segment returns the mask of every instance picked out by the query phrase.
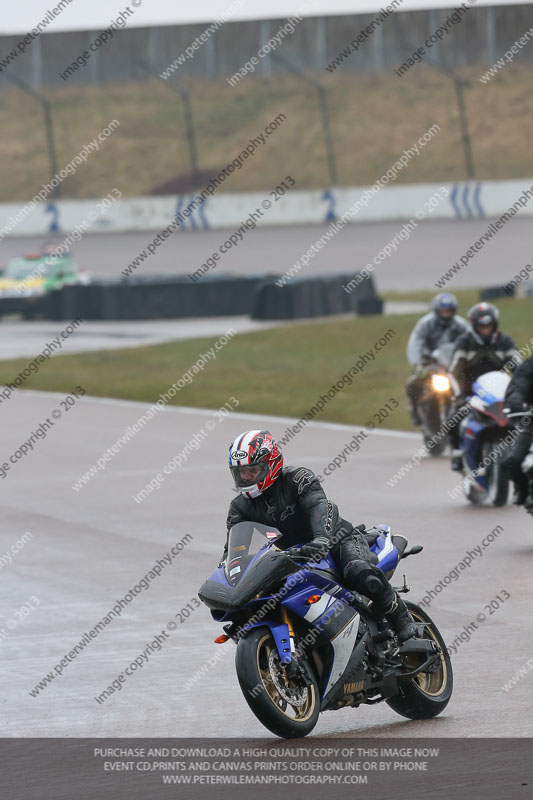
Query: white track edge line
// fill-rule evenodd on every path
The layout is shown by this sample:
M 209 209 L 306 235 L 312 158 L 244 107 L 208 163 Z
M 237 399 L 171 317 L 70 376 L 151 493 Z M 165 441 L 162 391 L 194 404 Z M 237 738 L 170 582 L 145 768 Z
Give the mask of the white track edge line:
M 146 410 L 155 404 L 138 401 L 132 401 L 113 398 L 106 398 L 87 395 L 80 398 L 81 402 L 89 401 L 101 405 L 114 405 L 137 408 Z M 296 424 L 300 418 L 295 418 L 262 414 L 231 411 L 231 415 L 237 419 L 249 419 L 277 423 Z M 345 424 L 329 422 L 308 421 L 304 427 L 331 430 L 345 430 L 363 429 L 364 425 L 356 424 Z M 181 407 L 167 404 L 161 411 L 189 415 L 210 414 L 218 409 L 213 409 L 197 407 Z M 387 429 L 379 430 L 374 428 L 371 435 L 386 436 L 397 438 L 420 439 L 420 433 Z M 64 398 L 64 393 L 33 390 L 18 390 L 25 395 L 33 397 L 41 397 L 46 396 L 56 398 Z

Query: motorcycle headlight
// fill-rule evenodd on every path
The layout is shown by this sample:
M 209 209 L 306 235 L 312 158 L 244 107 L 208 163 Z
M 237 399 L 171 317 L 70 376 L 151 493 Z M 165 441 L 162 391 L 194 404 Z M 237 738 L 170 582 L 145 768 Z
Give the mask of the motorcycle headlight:
M 450 390 L 450 382 L 447 376 L 437 374 L 432 375 L 432 385 L 434 390 L 438 392 L 445 392 Z

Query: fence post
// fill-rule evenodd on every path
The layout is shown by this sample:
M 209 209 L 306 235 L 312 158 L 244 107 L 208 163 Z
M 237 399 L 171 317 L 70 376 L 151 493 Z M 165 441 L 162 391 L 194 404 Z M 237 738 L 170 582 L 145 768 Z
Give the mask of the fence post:
M 29 86 L 25 81 L 3 70 L 0 75 L 37 100 L 42 106 L 44 118 L 44 124 L 48 154 L 50 173 L 52 179 L 57 173 L 57 161 L 55 140 L 55 136 L 51 106 L 45 95 Z M 52 197 L 57 199 L 60 195 L 60 189 L 61 183 L 59 182 L 57 186 L 53 188 Z
M 328 163 L 328 168 L 331 188 L 336 188 L 338 180 L 335 155 L 333 145 L 331 131 L 329 110 L 327 104 L 327 95 L 326 90 L 321 83 L 306 74 L 301 68 L 289 61 L 278 53 L 272 52 L 271 58 L 278 61 L 290 72 L 314 88 L 317 93 L 319 102 L 325 146 Z

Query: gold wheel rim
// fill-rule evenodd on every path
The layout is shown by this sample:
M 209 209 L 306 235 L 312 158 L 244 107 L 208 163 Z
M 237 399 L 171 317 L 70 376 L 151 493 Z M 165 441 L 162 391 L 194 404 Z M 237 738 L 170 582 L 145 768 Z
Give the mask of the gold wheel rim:
M 434 672 L 422 672 L 413 677 L 412 680 L 423 693 L 431 697 L 438 697 L 445 691 L 448 680 L 448 675 L 446 662 L 441 648 L 440 659 L 440 668 Z M 424 629 L 424 638 L 433 640 L 440 649 L 439 642 L 430 625 L 426 625 Z M 415 622 L 425 622 L 422 616 L 413 609 L 409 610 Z
M 269 698 L 277 710 L 293 722 L 302 723 L 306 721 L 312 716 L 316 703 L 316 695 L 314 685 L 306 687 L 306 698 L 304 703 L 299 707 L 291 704 L 279 691 L 273 679 L 269 664 L 271 660 L 271 655 L 274 651 L 279 662 L 279 656 L 271 635 L 267 633 L 259 642 L 257 648 L 257 666 L 262 685 Z M 286 685 L 286 689 L 292 689 L 290 680 Z M 282 676 L 286 681 L 286 675 L 281 667 Z

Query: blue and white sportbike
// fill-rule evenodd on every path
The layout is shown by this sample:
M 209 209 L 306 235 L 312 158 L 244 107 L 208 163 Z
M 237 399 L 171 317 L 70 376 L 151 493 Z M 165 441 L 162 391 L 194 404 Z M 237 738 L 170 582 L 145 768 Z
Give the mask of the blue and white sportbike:
M 501 467 L 502 458 L 514 435 L 512 423 L 504 411 L 504 397 L 511 378 L 503 371 L 491 371 L 480 376 L 472 385 L 473 394 L 468 399 L 469 414 L 460 422 L 460 435 L 459 444 L 462 455 L 464 472 L 463 487 L 465 496 L 472 504 L 490 503 L 495 506 L 503 506 L 507 503 L 509 492 L 509 481 Z
M 282 551 L 282 535 L 276 529 L 250 522 L 241 522 L 230 530 L 226 561 L 214 571 L 199 591 L 199 597 L 210 609 L 214 620 L 225 623 L 224 634 L 214 640 L 220 644 L 231 639 L 236 643 L 236 670 L 243 694 L 252 711 L 264 726 L 280 737 L 295 738 L 309 734 L 316 725 L 320 712 L 386 701 L 393 710 L 410 719 L 431 718 L 441 713 L 450 700 L 453 684 L 452 668 L 445 644 L 436 626 L 423 610 L 411 603 L 407 603 L 420 634 L 401 644 L 385 620 L 374 611 L 370 601 L 344 588 L 330 555 L 316 563 Z M 407 551 L 407 540 L 402 536 L 392 536 L 389 526 L 379 526 L 366 533 L 375 561 L 389 579 L 400 560 L 423 550 L 419 545 Z M 405 583 L 398 591 L 410 591 Z

